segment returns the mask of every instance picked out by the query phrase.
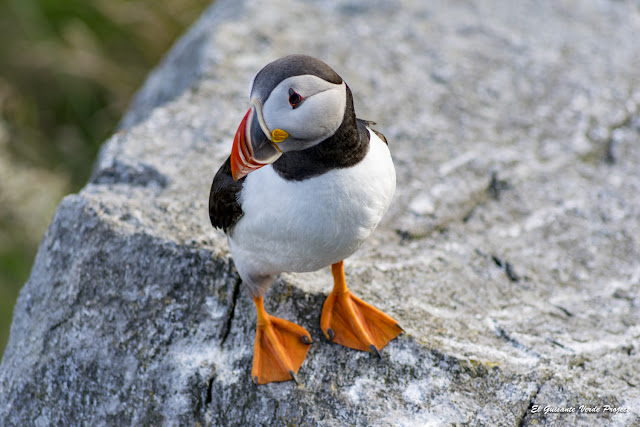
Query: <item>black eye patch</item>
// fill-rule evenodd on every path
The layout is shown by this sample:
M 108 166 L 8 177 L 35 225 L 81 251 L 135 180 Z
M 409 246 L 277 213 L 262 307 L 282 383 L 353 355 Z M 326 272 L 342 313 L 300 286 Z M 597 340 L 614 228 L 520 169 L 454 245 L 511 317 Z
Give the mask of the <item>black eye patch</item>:
M 297 108 L 301 104 L 304 99 L 301 95 L 296 92 L 291 88 L 289 90 L 289 102 L 293 109 Z

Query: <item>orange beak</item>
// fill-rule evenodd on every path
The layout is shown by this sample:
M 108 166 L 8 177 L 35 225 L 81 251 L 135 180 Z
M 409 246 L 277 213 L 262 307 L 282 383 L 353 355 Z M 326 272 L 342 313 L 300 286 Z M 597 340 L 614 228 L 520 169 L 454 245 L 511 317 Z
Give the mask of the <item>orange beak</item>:
M 244 177 L 250 173 L 262 167 L 272 163 L 279 158 L 282 153 L 278 147 L 269 139 L 263 130 L 261 124 L 261 111 L 259 104 L 253 103 L 251 107 L 242 120 L 235 135 L 230 158 L 231 167 L 233 179 L 236 181 Z

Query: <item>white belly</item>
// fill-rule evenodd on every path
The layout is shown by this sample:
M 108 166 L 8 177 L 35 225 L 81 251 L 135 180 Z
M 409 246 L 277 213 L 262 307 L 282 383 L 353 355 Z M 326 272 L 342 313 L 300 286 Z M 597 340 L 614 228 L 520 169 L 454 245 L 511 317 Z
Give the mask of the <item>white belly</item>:
M 395 188 L 395 172 L 387 145 L 371 132 L 370 147 L 365 159 L 353 167 L 334 170 L 319 176 L 299 182 L 283 180 L 270 165 L 253 172 L 247 176 L 240 198 L 244 214 L 229 237 L 229 243 L 238 271 L 245 282 L 258 282 L 260 277 L 271 276 L 284 272 L 301 272 L 314 271 L 342 260 L 353 254 L 372 233 L 389 207 Z M 260 286 L 260 283 L 247 283 L 251 285 Z

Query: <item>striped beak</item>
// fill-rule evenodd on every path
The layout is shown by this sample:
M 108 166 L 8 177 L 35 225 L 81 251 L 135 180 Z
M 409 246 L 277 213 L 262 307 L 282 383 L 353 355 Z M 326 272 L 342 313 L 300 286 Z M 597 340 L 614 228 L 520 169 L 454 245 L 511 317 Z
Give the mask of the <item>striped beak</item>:
M 235 136 L 231 153 L 231 167 L 233 179 L 236 181 L 244 177 L 250 173 L 266 165 L 273 163 L 281 156 L 282 152 L 272 140 L 272 136 L 267 127 L 262 116 L 262 109 L 260 103 L 256 99 L 252 99 L 252 105 L 241 122 Z

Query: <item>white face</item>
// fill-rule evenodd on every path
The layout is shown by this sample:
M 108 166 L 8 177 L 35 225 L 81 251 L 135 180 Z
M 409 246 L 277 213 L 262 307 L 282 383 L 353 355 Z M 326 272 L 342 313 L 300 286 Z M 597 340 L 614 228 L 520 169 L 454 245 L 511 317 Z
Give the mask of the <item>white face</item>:
M 333 135 L 342 123 L 346 106 L 346 86 L 344 82 L 340 84 L 334 84 L 312 75 L 301 75 L 287 78 L 274 88 L 262 108 L 265 123 L 269 130 L 281 129 L 288 133 L 289 137 L 276 145 L 284 152 L 302 150 L 310 147 Z M 302 101 L 294 108 L 290 102 L 291 90 L 302 97 Z

